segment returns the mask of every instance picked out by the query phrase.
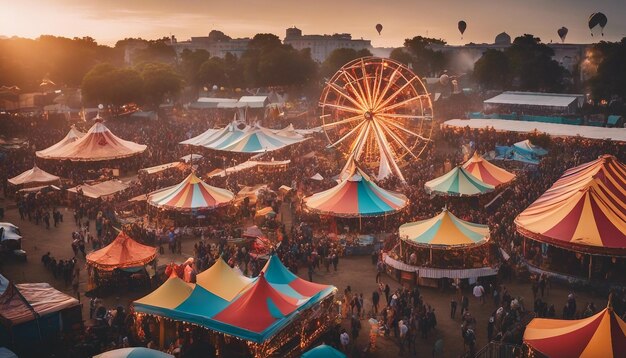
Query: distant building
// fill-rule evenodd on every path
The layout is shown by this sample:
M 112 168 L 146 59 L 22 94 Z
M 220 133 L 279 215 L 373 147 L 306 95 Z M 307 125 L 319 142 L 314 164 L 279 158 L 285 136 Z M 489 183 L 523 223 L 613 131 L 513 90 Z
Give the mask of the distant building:
M 350 48 L 358 51 L 364 49 L 372 50 L 371 41 L 362 39 L 352 39 L 352 35 L 347 33 L 328 35 L 303 35 L 300 29 L 294 27 L 286 29 L 286 36 L 283 43 L 289 45 L 298 50 L 309 48 L 313 59 L 317 62 L 322 62 L 335 50 L 341 48 Z
M 506 32 L 502 32 L 495 37 L 494 43 L 490 44 L 477 44 L 471 43 L 461 46 L 439 45 L 431 45 L 431 49 L 450 54 L 451 58 L 451 67 L 461 72 L 471 71 L 475 64 L 485 51 L 492 49 L 502 51 L 511 46 L 512 43 L 511 38 Z M 584 44 L 574 44 L 548 43 L 547 45 L 554 50 L 555 54 L 553 58 L 566 69 L 574 74 L 579 70 L 578 65 L 585 59 L 587 49 L 592 45 Z
M 250 38 L 243 38 L 233 39 L 221 32 L 222 31 L 212 30 L 208 36 L 194 37 L 186 41 L 177 41 L 173 35 L 170 44 L 179 56 L 186 49 L 193 51 L 202 49 L 208 51 L 212 57 L 224 58 L 228 52 L 238 57 L 240 57 L 247 49 Z

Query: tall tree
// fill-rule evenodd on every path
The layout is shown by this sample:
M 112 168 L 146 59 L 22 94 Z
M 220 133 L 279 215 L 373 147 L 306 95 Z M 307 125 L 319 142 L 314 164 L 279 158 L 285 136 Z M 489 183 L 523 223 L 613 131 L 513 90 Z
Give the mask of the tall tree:
M 143 92 L 145 99 L 148 104 L 157 108 L 163 102 L 165 98 L 174 99 L 180 92 L 183 85 L 183 81 L 179 74 L 175 71 L 173 67 L 169 65 L 161 63 L 144 63 L 137 66 L 137 67 L 143 81 Z
M 533 35 L 526 34 L 515 39 L 513 43 L 506 51 L 518 88 L 527 91 L 550 91 L 555 92 L 562 91 L 564 87 L 564 78 L 567 72 L 558 62 L 552 59 L 554 55 L 554 50 L 541 42 L 541 40 Z
M 391 58 L 403 63 L 410 63 L 415 73 L 421 76 L 436 76 L 446 68 L 448 59 L 443 52 L 432 49 L 433 45 L 444 45 L 447 43 L 440 39 L 430 38 L 419 36 L 410 39 L 406 39 L 404 43 L 404 51 L 392 51 Z M 406 57 L 407 53 L 411 57 Z
M 492 49 L 490 49 L 483 53 L 482 57 L 475 63 L 473 75 L 474 80 L 484 89 L 505 89 L 510 86 L 512 74 L 509 59 L 504 52 Z
M 597 100 L 603 99 L 608 100 L 615 96 L 619 97 L 623 100 L 626 99 L 626 37 L 619 42 L 612 43 L 610 42 L 602 42 L 595 44 L 592 50 L 593 54 L 594 64 L 596 68 L 595 73 L 590 79 L 589 83 L 593 97 Z
M 181 58 L 180 69 L 187 82 L 191 84 L 199 84 L 198 79 L 198 73 L 201 67 L 206 61 L 210 59 L 210 54 L 207 50 L 200 49 L 193 51 L 186 49 L 181 53 Z
M 97 65 L 88 72 L 84 77 L 82 83 L 82 92 L 87 103 L 93 104 L 102 104 L 119 106 L 128 103 L 138 103 L 142 100 L 143 94 L 143 81 L 138 72 L 132 69 L 126 68 L 119 68 L 107 63 Z

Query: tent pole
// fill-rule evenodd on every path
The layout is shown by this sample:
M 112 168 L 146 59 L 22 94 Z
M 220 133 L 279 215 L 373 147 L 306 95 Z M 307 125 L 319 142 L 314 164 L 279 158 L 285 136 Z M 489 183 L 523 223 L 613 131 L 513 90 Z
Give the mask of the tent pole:
M 165 322 L 164 318 L 160 318 L 159 340 L 159 346 L 162 350 L 164 348 L 165 340 Z
M 588 276 L 589 280 L 591 280 L 592 272 L 593 255 L 589 255 L 589 261 Z
M 430 247 L 429 250 L 429 256 L 430 264 L 432 267 L 433 263 L 433 254 L 432 247 Z
M 524 237 L 523 242 L 523 256 L 525 260 L 526 258 L 526 239 L 527 241 L 526 237 Z

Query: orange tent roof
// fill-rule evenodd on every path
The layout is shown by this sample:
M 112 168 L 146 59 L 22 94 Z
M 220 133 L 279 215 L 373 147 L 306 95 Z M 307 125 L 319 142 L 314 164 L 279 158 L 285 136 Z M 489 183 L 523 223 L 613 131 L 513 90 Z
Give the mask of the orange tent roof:
M 596 315 L 580 320 L 565 320 L 536 318 L 531 321 L 526 328 L 524 335 L 524 343 L 533 349 L 549 357 L 554 358 L 580 357 L 587 358 L 601 357 L 606 358 L 623 357 L 626 351 L 626 323 L 615 314 L 611 308 L 606 308 Z
M 157 254 L 157 249 L 153 247 L 141 244 L 135 241 L 122 231 L 118 235 L 110 244 L 99 250 L 92 252 L 87 255 L 87 263 L 101 270 L 110 271 L 119 268 L 124 268 L 140 266 L 147 264 L 155 258 Z
M 519 232 L 527 237 L 569 249 L 596 254 L 615 255 L 626 255 L 626 167 L 614 157 L 606 155 L 596 160 L 568 170 L 558 181 L 539 198 L 519 215 L 515 220 Z
M 116 136 L 101 122 L 97 121 L 85 135 L 74 141 L 69 142 L 64 145 L 36 152 L 37 157 L 45 159 L 67 160 L 78 161 L 99 161 L 123 158 L 133 156 L 141 153 L 145 151 L 147 146 L 124 140 Z
M 479 155 L 476 151 L 473 156 L 465 163 L 463 164 L 463 168 L 482 181 L 491 185 L 496 186 L 507 183 L 514 179 L 516 175 L 505 170 L 491 163 Z

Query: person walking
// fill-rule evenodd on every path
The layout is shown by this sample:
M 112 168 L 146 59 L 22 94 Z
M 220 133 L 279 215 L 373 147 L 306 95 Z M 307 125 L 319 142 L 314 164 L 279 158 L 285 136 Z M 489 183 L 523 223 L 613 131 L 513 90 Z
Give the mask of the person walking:
M 347 354 L 349 352 L 348 347 L 350 343 L 350 338 L 346 330 L 344 329 L 342 329 L 342 333 L 340 335 L 340 341 L 341 347 L 343 352 Z
M 450 304 L 450 315 L 451 319 L 454 319 L 455 317 L 456 312 L 458 303 L 457 302 L 454 296 L 452 296 Z
M 374 290 L 372 294 L 372 306 L 374 315 L 378 315 L 378 311 L 380 296 L 378 292 L 378 290 Z

